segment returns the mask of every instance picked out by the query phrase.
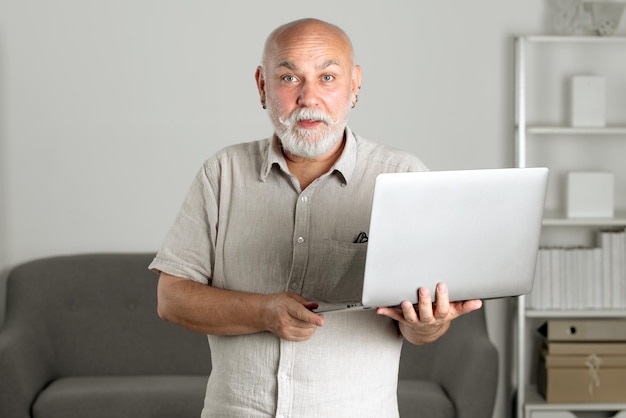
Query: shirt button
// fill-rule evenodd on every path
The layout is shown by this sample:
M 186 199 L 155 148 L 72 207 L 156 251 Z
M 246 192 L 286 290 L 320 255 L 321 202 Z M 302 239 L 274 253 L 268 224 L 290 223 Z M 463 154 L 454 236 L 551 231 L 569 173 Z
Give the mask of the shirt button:
M 299 237 L 298 236 L 297 241 L 299 244 L 303 244 L 305 241 L 304 237 Z
M 292 282 L 290 286 L 292 290 L 293 289 L 294 290 L 298 288 L 298 283 L 296 282 Z
M 302 196 L 301 199 L 302 202 L 306 203 L 308 201 L 308 197 L 306 196 Z
M 284 381 L 288 379 L 288 377 L 286 373 L 281 373 L 279 376 L 280 379 Z

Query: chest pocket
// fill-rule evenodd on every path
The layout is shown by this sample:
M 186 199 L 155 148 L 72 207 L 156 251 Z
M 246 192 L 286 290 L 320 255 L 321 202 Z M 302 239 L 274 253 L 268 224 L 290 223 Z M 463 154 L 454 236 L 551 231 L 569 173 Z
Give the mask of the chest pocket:
M 332 240 L 325 240 L 323 244 L 322 256 L 323 258 L 315 284 L 312 288 L 312 298 L 322 302 L 335 303 L 350 302 L 361 299 L 362 293 L 367 243 L 349 243 Z

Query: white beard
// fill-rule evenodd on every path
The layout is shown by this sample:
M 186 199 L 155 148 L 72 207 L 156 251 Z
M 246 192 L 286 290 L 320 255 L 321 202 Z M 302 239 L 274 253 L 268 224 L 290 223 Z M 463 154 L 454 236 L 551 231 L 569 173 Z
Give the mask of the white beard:
M 332 148 L 342 137 L 346 124 L 345 120 L 341 123 L 332 120 L 326 113 L 306 108 L 302 108 L 295 111 L 286 119 L 278 118 L 279 123 L 276 127 L 277 135 L 280 139 L 284 150 L 288 153 L 296 156 L 310 159 L 319 157 L 329 152 Z M 313 130 L 299 128 L 297 122 L 303 120 L 315 120 L 323 122 L 322 126 Z

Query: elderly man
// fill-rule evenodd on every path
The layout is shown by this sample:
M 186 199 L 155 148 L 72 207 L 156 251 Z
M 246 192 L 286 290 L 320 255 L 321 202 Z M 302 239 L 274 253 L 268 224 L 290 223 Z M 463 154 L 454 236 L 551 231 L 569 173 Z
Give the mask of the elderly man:
M 361 81 L 361 68 L 354 64 L 353 49 L 348 36 L 336 26 L 314 19 L 305 19 L 286 24 L 273 31 L 266 41 L 262 62 L 255 75 L 262 106 L 267 109 L 276 133 L 268 139 L 230 146 L 207 160 L 197 175 L 180 212 L 150 268 L 160 273 L 158 292 L 158 313 L 163 319 L 208 335 L 213 363 L 202 416 L 257 417 L 283 416 L 312 417 L 397 416 L 397 376 L 402 337 L 415 344 L 431 343 L 445 333 L 453 319 L 482 306 L 479 300 L 449 303 L 444 283 L 438 285 L 435 305 L 427 289 L 419 289 L 417 307 L 406 301 L 398 307 L 381 307 L 376 310 L 315 314 L 315 301 L 341 299 L 354 295 L 361 279 L 345 267 L 365 251 L 365 246 L 354 242 L 355 234 L 368 229 L 374 180 L 378 173 L 426 170 L 420 160 L 410 154 L 370 142 L 347 128 L 349 110 L 356 105 Z

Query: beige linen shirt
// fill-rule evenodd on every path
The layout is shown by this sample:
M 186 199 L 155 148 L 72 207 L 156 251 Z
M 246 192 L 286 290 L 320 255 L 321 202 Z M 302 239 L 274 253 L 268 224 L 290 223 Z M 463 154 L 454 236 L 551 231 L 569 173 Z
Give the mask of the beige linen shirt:
M 360 298 L 366 244 L 353 243 L 357 234 L 368 230 L 375 175 L 384 172 L 422 171 L 426 169 L 420 160 L 410 154 L 368 141 L 346 129 L 346 141 L 343 153 L 332 169 L 301 191 L 296 177 L 290 174 L 276 138 L 231 146 L 221 151 L 206 161 L 194 180 L 180 212 L 150 268 L 220 288 L 259 293 L 296 292 L 311 300 L 335 302 Z M 208 335 L 213 366 L 207 387 L 202 417 L 397 417 L 397 376 L 402 339 L 394 322 L 371 311 L 325 313 L 325 324 L 306 342 L 283 341 L 269 332 L 238 336 Z

